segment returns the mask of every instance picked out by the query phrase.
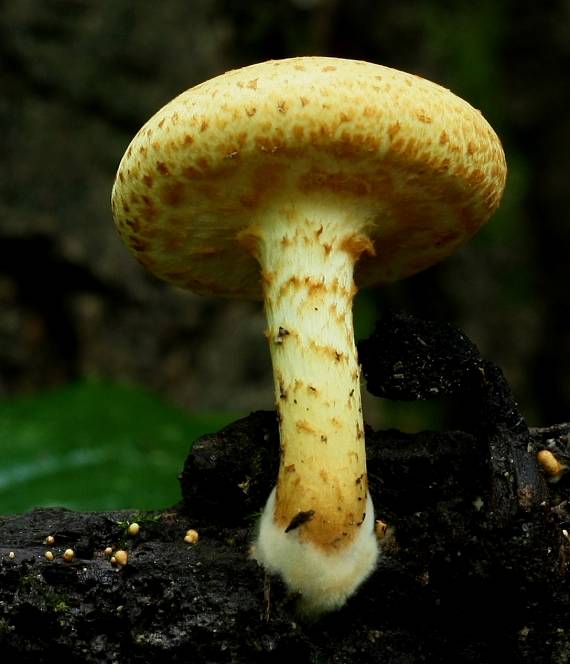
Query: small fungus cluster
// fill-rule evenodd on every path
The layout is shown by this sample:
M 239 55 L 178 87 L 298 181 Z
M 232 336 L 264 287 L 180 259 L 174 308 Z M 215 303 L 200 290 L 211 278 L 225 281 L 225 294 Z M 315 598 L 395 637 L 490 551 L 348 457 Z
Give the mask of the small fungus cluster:
M 197 531 L 194 529 L 189 529 L 188 531 L 187 529 L 184 539 L 184 541 L 189 544 L 193 545 L 197 543 L 199 539 L 199 535 Z
M 567 466 L 560 461 L 554 454 L 553 452 L 547 449 L 543 449 L 538 452 L 537 456 L 537 460 L 549 482 L 553 483 L 558 482 L 567 470 Z

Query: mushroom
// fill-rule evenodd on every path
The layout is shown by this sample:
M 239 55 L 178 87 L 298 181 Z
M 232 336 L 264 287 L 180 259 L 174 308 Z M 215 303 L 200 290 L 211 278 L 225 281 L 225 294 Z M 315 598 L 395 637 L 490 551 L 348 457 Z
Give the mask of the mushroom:
M 120 163 L 111 199 L 117 228 L 140 262 L 158 277 L 199 294 L 264 300 L 280 433 L 281 455 L 277 483 L 263 510 L 254 549 L 256 559 L 267 571 L 280 575 L 290 590 L 301 595 L 302 609 L 314 615 L 340 607 L 374 569 L 378 555 L 373 506 L 368 492 L 359 369 L 353 336 L 351 304 L 358 287 L 389 283 L 413 274 L 449 256 L 485 223 L 500 203 L 507 168 L 499 139 L 478 111 L 442 87 L 415 76 L 371 63 L 324 57 L 301 57 L 262 63 L 226 73 L 182 93 L 151 118 L 136 135 Z
M 537 460 L 547 477 L 549 482 L 554 483 L 559 481 L 567 469 L 566 465 L 561 463 L 557 457 L 549 450 L 544 449 L 537 452 Z

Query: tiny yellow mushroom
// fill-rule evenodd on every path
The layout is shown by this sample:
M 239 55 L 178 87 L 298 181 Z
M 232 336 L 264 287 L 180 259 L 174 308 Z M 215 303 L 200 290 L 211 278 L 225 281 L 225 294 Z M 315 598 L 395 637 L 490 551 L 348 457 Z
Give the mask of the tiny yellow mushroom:
M 10 560 L 11 559 L 15 559 L 15 553 L 12 551 L 10 551 L 8 556 Z
M 55 539 L 52 535 L 48 535 L 45 540 L 45 544 L 49 545 L 53 545 L 55 543 Z
M 117 550 L 111 560 L 111 562 L 119 566 L 123 566 L 127 564 L 128 560 L 128 552 L 124 550 Z
M 197 543 L 199 539 L 199 535 L 197 531 L 193 529 L 189 529 L 186 533 L 184 540 L 186 543 L 191 544 L 193 545 Z
M 64 560 L 67 562 L 71 562 L 73 561 L 75 557 L 75 553 L 73 549 L 69 548 L 67 549 L 66 549 L 63 555 Z
M 128 530 L 128 535 L 133 537 L 138 535 L 140 530 L 140 527 L 138 523 L 134 522 L 129 525 Z
M 113 552 L 113 551 L 112 547 L 109 546 L 105 548 L 104 553 L 107 556 L 111 556 Z
M 53 552 L 48 550 L 48 551 L 45 552 L 44 557 L 49 561 L 53 561 L 54 557 L 54 556 Z
M 537 460 L 544 472 L 548 477 L 548 481 L 552 482 L 556 482 L 559 480 L 566 469 L 565 465 L 561 463 L 551 451 L 544 449 L 537 453 Z
M 388 525 L 383 521 L 379 519 L 376 519 L 375 524 L 375 530 L 376 536 L 378 540 L 382 540 L 386 535 L 388 529 Z

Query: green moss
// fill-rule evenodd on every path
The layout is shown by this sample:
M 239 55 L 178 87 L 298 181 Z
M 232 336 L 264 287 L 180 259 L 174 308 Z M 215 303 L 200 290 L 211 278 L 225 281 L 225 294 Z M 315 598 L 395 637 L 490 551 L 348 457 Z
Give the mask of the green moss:
M 160 521 L 163 513 L 154 511 L 137 511 L 132 514 L 128 520 L 124 520 L 116 521 L 117 525 L 126 532 L 131 524 L 136 522 L 141 526 L 147 523 L 154 523 Z
M 33 589 L 34 591 L 40 583 L 44 582 L 35 574 L 30 574 L 28 575 L 22 575 L 19 580 L 19 585 L 20 589 L 24 590 L 24 591 Z
M 30 574 L 21 576 L 19 583 L 19 587 L 22 592 L 35 595 L 38 599 L 38 603 L 43 603 L 46 610 L 61 614 L 69 611 L 70 607 L 65 595 L 56 591 L 50 586 L 45 581 L 40 575 L 34 574 Z
M 155 522 L 159 522 L 162 517 L 162 512 L 148 511 L 143 512 L 141 511 L 133 514 L 131 522 L 138 522 L 139 524 Z
M 62 613 L 66 612 L 70 610 L 70 606 L 67 604 L 66 600 L 62 598 L 58 598 L 54 592 L 53 595 L 51 606 L 56 613 Z
M 15 627 L 9 623 L 6 619 L 2 618 L 0 618 L 0 635 L 5 635 L 9 634 L 15 630 Z

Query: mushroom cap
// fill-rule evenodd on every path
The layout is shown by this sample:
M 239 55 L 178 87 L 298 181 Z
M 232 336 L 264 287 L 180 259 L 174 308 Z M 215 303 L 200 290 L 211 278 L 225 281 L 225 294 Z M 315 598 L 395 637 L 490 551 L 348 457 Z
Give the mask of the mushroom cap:
M 185 91 L 157 112 L 134 137 L 120 164 L 112 194 L 113 215 L 120 233 L 141 263 L 162 279 L 198 293 L 257 299 L 262 297 L 258 263 L 240 244 L 238 234 L 290 205 L 319 210 L 322 218 L 332 209 L 363 225 L 375 249 L 375 256 L 365 255 L 356 264 L 355 279 L 358 287 L 391 282 L 413 274 L 449 256 L 484 224 L 499 205 L 506 178 L 506 164 L 500 141 L 481 113 L 443 87 L 407 73 L 365 62 L 325 57 L 301 57 L 261 63 L 226 73 Z

